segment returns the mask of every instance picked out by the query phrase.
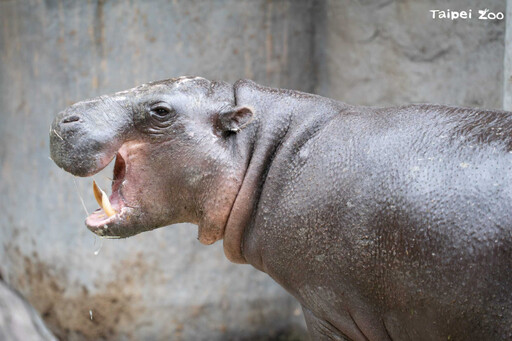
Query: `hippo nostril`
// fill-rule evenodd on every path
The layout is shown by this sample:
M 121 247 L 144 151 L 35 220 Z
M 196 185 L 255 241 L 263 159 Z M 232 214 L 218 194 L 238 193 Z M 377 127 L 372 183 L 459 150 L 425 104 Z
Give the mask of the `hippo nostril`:
M 62 120 L 62 123 L 70 123 L 74 122 L 79 121 L 80 118 L 76 115 L 72 115 L 67 117 Z

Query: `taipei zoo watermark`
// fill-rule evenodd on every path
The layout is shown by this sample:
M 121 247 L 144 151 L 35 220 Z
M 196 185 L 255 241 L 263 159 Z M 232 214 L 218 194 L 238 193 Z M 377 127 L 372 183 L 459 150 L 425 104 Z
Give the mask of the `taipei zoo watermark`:
M 431 17 L 432 19 L 449 20 L 466 20 L 470 19 L 487 20 L 503 20 L 505 17 L 505 13 L 501 12 L 492 11 L 486 8 L 487 9 L 481 9 L 474 11 L 471 9 L 460 11 L 456 11 L 448 9 L 444 10 L 440 10 L 436 9 L 430 10 Z

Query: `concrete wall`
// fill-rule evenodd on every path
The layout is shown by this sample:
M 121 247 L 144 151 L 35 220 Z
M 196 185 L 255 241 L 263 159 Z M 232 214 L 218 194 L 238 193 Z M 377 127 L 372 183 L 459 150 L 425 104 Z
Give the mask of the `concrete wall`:
M 512 18 L 512 0 L 507 0 L 506 27 L 505 49 L 504 64 L 504 76 L 503 82 L 504 86 L 503 93 L 503 108 L 506 110 L 512 111 Z
M 319 74 L 316 92 L 353 104 L 384 105 L 424 102 L 490 108 L 501 108 L 503 96 L 503 64 L 505 29 L 505 20 L 498 21 L 478 20 L 478 10 L 487 8 L 494 12 L 505 11 L 505 1 L 501 0 L 432 0 L 426 1 L 356 0 L 327 0 L 327 9 L 323 24 L 318 28 L 319 44 L 324 47 L 318 51 Z M 430 9 L 472 10 L 474 18 L 466 20 L 433 20 Z
M 510 86 L 504 78 L 505 22 L 459 21 L 432 21 L 429 9 L 459 9 L 487 7 L 494 11 L 504 11 L 505 1 L 394 1 L 390 0 L 218 1 L 110 1 L 4 0 L 0 2 L 0 218 L 0 275 L 28 298 L 57 336 L 69 340 L 100 339 L 171 339 L 175 340 L 276 339 L 284 334 L 293 339 L 304 338 L 301 312 L 296 302 L 264 274 L 245 266 L 230 264 L 223 255 L 221 242 L 207 248 L 196 241 L 196 228 L 190 225 L 167 227 L 125 240 L 99 242 L 83 225 L 85 215 L 80 199 L 81 195 L 89 212 L 95 208 L 90 179 L 76 179 L 60 170 L 48 158 L 48 126 L 57 112 L 75 101 L 131 87 L 147 81 L 189 74 L 234 82 L 240 78 L 250 78 L 263 84 L 315 92 L 355 104 L 381 105 L 414 102 L 430 102 L 496 108 L 501 107 Z M 106 170 L 95 179 L 107 188 L 111 170 Z M 508 43 L 508 71 L 510 77 L 510 47 Z

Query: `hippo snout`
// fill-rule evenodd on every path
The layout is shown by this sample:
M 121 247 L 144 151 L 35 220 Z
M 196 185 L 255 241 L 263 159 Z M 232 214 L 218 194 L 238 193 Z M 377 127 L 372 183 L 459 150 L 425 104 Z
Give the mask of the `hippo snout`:
M 76 176 L 89 176 L 101 170 L 112 160 L 123 141 L 123 126 L 128 122 L 126 109 L 111 100 L 102 97 L 97 99 L 76 103 L 57 115 L 50 128 L 50 152 L 52 160 L 60 167 Z
M 101 149 L 101 143 L 87 135 L 84 125 L 80 126 L 78 121 L 70 122 L 54 122 L 51 128 L 50 135 L 50 151 L 52 160 L 60 167 L 76 176 L 87 176 L 95 172 L 99 167 L 97 160 L 97 154 Z
M 50 138 L 55 137 L 59 140 L 62 141 L 71 137 L 75 134 L 79 134 L 81 129 L 85 129 L 83 128 L 84 122 L 83 118 L 79 115 L 73 112 L 68 112 L 64 111 L 59 113 L 54 120 L 51 126 Z M 53 144 L 50 146 L 53 147 Z

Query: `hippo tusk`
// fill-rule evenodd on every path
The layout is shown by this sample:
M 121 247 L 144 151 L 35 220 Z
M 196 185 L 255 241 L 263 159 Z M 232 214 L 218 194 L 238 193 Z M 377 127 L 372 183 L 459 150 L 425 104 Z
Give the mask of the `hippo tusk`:
M 116 214 L 116 211 L 112 208 L 111 204 L 107 195 L 104 191 L 100 189 L 94 180 L 93 181 L 93 190 L 95 198 L 98 203 L 103 210 L 107 215 L 109 217 L 110 217 Z

